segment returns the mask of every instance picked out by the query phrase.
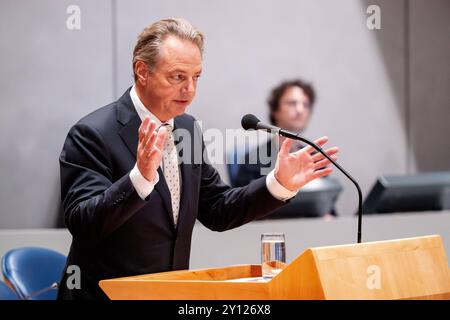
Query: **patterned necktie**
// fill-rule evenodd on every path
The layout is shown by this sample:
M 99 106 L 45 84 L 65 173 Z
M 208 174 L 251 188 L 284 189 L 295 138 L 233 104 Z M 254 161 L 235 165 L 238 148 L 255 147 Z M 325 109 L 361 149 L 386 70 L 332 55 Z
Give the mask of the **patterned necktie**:
M 178 219 L 180 199 L 180 187 L 177 148 L 176 150 L 173 134 L 172 135 L 173 129 L 170 124 L 164 123 L 163 125 L 165 126 L 168 132 L 167 138 L 165 143 L 165 147 L 163 153 L 163 166 L 164 176 L 170 192 L 173 215 L 175 226 L 177 225 Z

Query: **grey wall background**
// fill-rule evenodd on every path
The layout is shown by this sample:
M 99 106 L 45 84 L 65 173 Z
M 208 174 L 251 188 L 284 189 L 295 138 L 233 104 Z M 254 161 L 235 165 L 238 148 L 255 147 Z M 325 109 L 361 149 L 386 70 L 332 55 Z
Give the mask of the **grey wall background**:
M 188 111 L 203 122 L 203 128 L 239 128 L 241 115 L 251 112 L 267 120 L 265 102 L 269 89 L 284 78 L 302 77 L 312 82 L 318 91 L 318 99 L 310 128 L 304 135 L 311 138 L 327 134 L 341 149 L 340 162 L 359 180 L 366 195 L 378 175 L 450 169 L 450 130 L 447 123 L 450 118 L 450 41 L 450 2 L 445 0 L 392 0 L 388 1 L 344 0 L 307 0 L 191 1 L 99 0 L 95 1 L 5 0 L 0 3 L 0 112 L 1 152 L 0 175 L 0 229 L 53 227 L 59 215 L 59 175 L 58 156 L 68 130 L 82 116 L 119 97 L 132 83 L 131 54 L 137 35 L 145 26 L 158 19 L 169 16 L 181 16 L 187 18 L 203 31 L 206 37 L 204 71 L 196 99 Z M 346 188 L 337 205 L 340 215 L 350 215 L 356 210 L 356 195 L 352 187 L 341 175 L 336 174 Z M 381 6 L 381 30 L 368 30 L 366 26 L 366 8 L 370 3 Z M 81 9 L 81 30 L 71 31 L 66 28 L 66 7 L 76 3 Z M 218 165 L 222 177 L 228 181 L 224 165 Z

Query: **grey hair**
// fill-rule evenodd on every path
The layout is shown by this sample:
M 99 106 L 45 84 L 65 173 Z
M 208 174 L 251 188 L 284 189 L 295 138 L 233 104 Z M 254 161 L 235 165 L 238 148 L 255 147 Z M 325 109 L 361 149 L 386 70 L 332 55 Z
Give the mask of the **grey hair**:
M 172 35 L 180 38 L 181 39 L 190 41 L 196 45 L 200 50 L 201 54 L 203 54 L 203 45 L 204 35 L 189 22 L 182 18 L 169 18 L 160 20 L 145 28 L 138 37 L 133 53 L 133 72 L 135 81 L 138 79 L 135 71 L 135 65 L 137 61 L 144 61 L 152 72 L 153 71 L 157 62 L 158 55 L 160 51 L 163 42 L 168 36 Z

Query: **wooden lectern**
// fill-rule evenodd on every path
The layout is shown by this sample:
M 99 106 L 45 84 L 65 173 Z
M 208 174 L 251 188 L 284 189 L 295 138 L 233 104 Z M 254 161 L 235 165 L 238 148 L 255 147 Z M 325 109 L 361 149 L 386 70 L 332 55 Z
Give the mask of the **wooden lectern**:
M 450 299 L 450 272 L 441 237 L 436 235 L 413 238 L 314 248 L 306 250 L 275 277 L 269 281 L 254 280 L 261 275 L 261 265 L 242 265 L 217 268 L 166 272 L 99 281 L 99 285 L 110 299 L 184 299 L 188 300 L 201 299 L 249 300 L 270 299 Z

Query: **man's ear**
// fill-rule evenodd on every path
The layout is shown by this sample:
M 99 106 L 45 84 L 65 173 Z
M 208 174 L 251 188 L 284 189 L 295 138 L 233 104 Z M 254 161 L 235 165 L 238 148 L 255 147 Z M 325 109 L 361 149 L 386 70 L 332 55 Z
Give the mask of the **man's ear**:
M 136 81 L 140 84 L 144 86 L 146 84 L 149 72 L 146 64 L 142 61 L 137 61 L 135 65 L 135 72 L 137 77 Z

